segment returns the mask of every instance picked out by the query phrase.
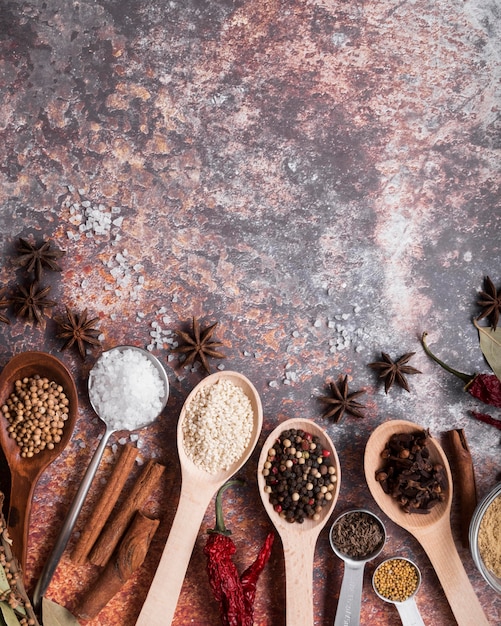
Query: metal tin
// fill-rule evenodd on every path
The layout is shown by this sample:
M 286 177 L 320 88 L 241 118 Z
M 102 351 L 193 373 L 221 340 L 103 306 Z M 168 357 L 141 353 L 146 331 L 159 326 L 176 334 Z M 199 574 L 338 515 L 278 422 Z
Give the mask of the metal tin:
M 497 497 L 501 497 L 501 483 L 499 483 L 487 494 L 477 506 L 470 522 L 469 535 L 470 548 L 473 559 L 478 569 L 484 578 L 494 590 L 501 594 L 501 578 L 498 577 L 485 566 L 480 553 L 478 543 L 478 538 L 481 521 L 487 510 Z

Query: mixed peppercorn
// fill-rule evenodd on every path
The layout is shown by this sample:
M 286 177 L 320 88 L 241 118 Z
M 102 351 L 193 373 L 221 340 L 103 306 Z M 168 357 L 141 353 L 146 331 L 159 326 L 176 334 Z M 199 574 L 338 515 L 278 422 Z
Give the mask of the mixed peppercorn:
M 265 490 L 269 495 L 269 499 L 276 512 L 288 521 L 302 523 L 306 519 L 319 520 L 321 509 L 332 500 L 337 476 L 329 451 L 322 446 L 320 438 L 300 429 L 290 429 L 283 431 L 267 455 L 262 472 L 265 479 Z

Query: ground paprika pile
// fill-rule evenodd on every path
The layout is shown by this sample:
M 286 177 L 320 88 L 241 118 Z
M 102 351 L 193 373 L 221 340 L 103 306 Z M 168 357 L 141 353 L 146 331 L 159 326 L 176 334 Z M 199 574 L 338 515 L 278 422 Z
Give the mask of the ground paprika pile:
M 464 389 L 473 397 L 480 400 L 486 404 L 501 408 L 501 381 L 495 374 L 467 374 L 457 371 L 446 364 L 434 355 L 429 348 L 426 342 L 427 333 L 423 332 L 421 342 L 426 354 L 447 371 L 464 381 L 465 385 Z M 501 421 L 496 420 L 485 414 L 472 411 L 473 416 L 496 427 L 501 429 Z
M 269 533 L 255 561 L 240 575 L 232 559 L 236 551 L 235 545 L 230 537 L 231 531 L 225 527 L 222 506 L 222 495 L 227 488 L 235 484 L 243 484 L 239 480 L 234 480 L 226 483 L 220 488 L 216 496 L 216 523 L 215 528 L 208 531 L 209 537 L 204 548 L 204 553 L 207 558 L 207 568 L 211 590 L 220 607 L 221 622 L 223 626 L 252 626 L 254 619 L 254 604 L 258 579 L 270 557 L 274 538 L 274 532 Z

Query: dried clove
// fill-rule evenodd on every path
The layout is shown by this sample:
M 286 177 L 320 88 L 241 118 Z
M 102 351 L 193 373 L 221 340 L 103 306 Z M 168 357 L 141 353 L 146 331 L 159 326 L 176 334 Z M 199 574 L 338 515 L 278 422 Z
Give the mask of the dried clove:
M 435 506 L 445 500 L 445 493 L 447 489 L 447 479 L 444 467 L 439 463 L 435 463 L 431 460 L 428 445 L 429 432 L 425 430 L 412 433 L 396 433 L 392 435 L 381 454 L 384 464 L 376 473 L 375 478 L 381 484 L 382 490 L 396 500 L 406 513 L 427 513 Z

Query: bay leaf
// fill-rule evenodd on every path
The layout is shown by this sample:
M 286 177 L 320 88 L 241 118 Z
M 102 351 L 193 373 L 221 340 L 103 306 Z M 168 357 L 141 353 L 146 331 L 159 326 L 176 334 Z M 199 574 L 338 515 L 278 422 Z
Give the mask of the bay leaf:
M 43 626 L 79 626 L 79 623 L 75 617 L 64 607 L 49 599 L 44 597 L 42 600 L 42 618 Z
M 490 327 L 479 326 L 475 319 L 474 324 L 479 333 L 480 345 L 483 354 L 489 365 L 496 376 L 501 380 L 501 327 L 497 327 L 495 331 Z
M 5 602 L 0 602 L 0 609 L 4 621 L 6 626 L 20 626 L 20 623 L 13 609 Z
M 10 585 L 5 572 L 4 568 L 0 565 L 0 592 L 8 591 L 10 589 Z

